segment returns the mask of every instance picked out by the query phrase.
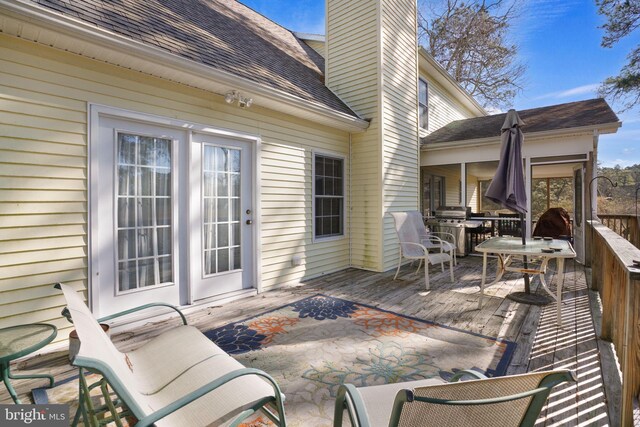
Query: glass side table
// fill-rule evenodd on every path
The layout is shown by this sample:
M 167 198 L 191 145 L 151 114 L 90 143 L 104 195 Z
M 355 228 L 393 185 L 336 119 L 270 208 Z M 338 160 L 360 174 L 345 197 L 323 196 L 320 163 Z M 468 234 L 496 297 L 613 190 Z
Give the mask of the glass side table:
M 50 383 L 49 387 L 53 387 L 54 381 L 53 376 L 44 374 L 20 375 L 12 375 L 10 372 L 10 362 L 42 348 L 51 342 L 57 336 L 57 330 L 54 325 L 46 324 L 26 324 L 0 329 L 0 370 L 2 375 L 2 379 L 14 402 L 17 404 L 21 403 L 17 395 L 10 382 L 10 379 L 19 379 L 48 378 Z

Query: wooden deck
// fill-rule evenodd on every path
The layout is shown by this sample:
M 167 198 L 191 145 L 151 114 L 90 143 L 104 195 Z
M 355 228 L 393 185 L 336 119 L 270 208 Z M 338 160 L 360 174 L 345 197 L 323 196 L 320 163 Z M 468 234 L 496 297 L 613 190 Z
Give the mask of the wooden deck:
M 509 374 L 556 368 L 567 368 L 577 371 L 578 382 L 560 387 L 554 391 L 538 422 L 538 426 L 595 426 L 616 425 L 609 420 L 602 377 L 601 359 L 590 306 L 590 298 L 584 269 L 579 263 L 567 262 L 562 310 L 563 328 L 556 327 L 555 303 L 543 307 L 519 304 L 504 297 L 511 292 L 523 288 L 523 279 L 515 274 L 508 274 L 498 283 L 487 290 L 484 307 L 478 311 L 478 288 L 481 278 L 481 258 L 471 256 L 460 259 L 455 271 L 456 281 L 451 284 L 446 273 L 441 273 L 438 267 L 431 267 L 432 291 L 425 291 L 423 273 L 416 274 L 414 266 L 404 266 L 398 280 L 393 280 L 394 272 L 376 273 L 351 269 L 308 281 L 302 285 L 282 288 L 220 306 L 211 306 L 195 311 L 188 316 L 190 323 L 206 331 L 297 300 L 305 296 L 321 293 L 365 304 L 481 334 L 513 341 L 518 344 L 508 370 Z M 53 373 L 57 382 L 76 373 L 68 364 L 66 352 L 58 351 L 20 361 L 14 369 L 17 374 L 20 370 Z M 163 326 L 156 323 L 143 326 L 132 331 L 117 334 L 112 338 L 121 349 L 134 348 L 161 330 Z M 15 380 L 14 385 L 24 402 L 31 401 L 30 390 L 43 384 L 37 380 Z M 11 403 L 8 393 L 1 387 L 0 403 Z M 553 272 L 548 272 L 547 282 L 553 284 Z M 534 291 L 538 282 L 536 278 L 532 283 Z

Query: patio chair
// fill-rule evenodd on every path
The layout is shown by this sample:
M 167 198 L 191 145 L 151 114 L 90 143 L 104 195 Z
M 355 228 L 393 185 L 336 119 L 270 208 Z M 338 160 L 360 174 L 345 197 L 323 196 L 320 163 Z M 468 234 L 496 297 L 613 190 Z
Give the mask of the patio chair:
M 351 384 L 344 384 L 339 388 L 336 399 L 334 417 L 334 427 L 341 427 L 345 409 L 353 427 L 451 426 L 462 427 L 493 426 L 507 427 L 518 426 L 533 426 L 552 388 L 567 381 L 575 381 L 575 375 L 569 370 L 552 371 L 501 377 L 487 378 L 474 371 L 462 371 L 455 375 L 450 382 L 439 379 L 432 379 L 357 388 Z M 459 378 L 467 374 L 478 379 L 459 382 Z
M 504 219 L 498 219 L 497 224 L 498 236 L 505 236 L 522 237 L 522 230 L 520 221 L 512 220 L 521 218 L 519 214 L 510 214 L 500 213 L 498 218 L 506 218 Z M 513 218 L 513 219 L 506 219 L 508 218 Z
M 450 254 L 453 259 L 453 264 L 457 266 L 456 243 L 455 236 L 451 233 L 430 231 L 425 227 L 422 215 L 419 211 L 406 211 L 407 215 L 417 229 L 419 238 L 423 245 L 430 251 L 436 250 L 439 251 L 441 250 Z M 444 262 L 441 263 L 442 270 L 444 273 Z M 421 269 L 419 265 L 418 270 Z
M 67 302 L 63 315 L 72 321 L 80 341 L 80 348 L 72 363 L 79 368 L 79 407 L 72 424 L 76 426 L 82 416 L 84 425 L 98 426 L 114 420 L 121 427 L 121 418 L 132 419 L 136 426 L 182 426 L 189 427 L 213 425 L 220 426 L 236 425 L 255 412 L 261 411 L 278 426 L 285 426 L 283 397 L 277 384 L 268 374 L 256 369 L 246 368 L 223 351 L 196 328 L 186 324 L 186 319 L 178 309 L 167 304 L 150 304 L 102 318 L 103 321 L 151 307 L 162 306 L 173 308 L 180 314 L 183 324 L 161 334 L 137 349 L 127 353 L 118 351 L 76 291 L 69 286 L 58 284 L 56 288 L 61 289 Z M 106 404 L 95 407 L 90 396 L 91 390 L 99 387 Z M 102 378 L 92 384 L 87 384 L 86 371 L 100 374 Z M 275 413 L 266 406 L 274 406 Z M 113 399 L 111 389 L 118 397 Z
M 425 281 L 426 289 L 430 290 L 428 264 L 441 264 L 447 261 L 449 262 L 449 266 L 451 281 L 454 282 L 453 265 L 453 258 L 449 253 L 444 251 L 444 247 L 440 246 L 440 252 L 431 253 L 420 238 L 420 229 L 424 227 L 422 224 L 419 228 L 411 219 L 408 212 L 392 212 L 391 215 L 393 216 L 396 230 L 399 241 L 399 254 L 398 265 L 394 279 L 395 280 L 399 273 L 403 258 L 411 260 L 425 260 Z M 431 239 L 443 242 L 433 235 Z

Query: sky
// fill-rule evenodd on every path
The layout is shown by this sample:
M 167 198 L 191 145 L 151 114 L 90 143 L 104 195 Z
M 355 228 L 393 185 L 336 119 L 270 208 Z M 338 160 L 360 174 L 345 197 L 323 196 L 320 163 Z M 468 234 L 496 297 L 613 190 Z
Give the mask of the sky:
M 513 107 L 517 110 L 533 108 L 595 98 L 599 84 L 609 76 L 615 76 L 626 61 L 626 57 L 633 47 L 640 43 L 640 31 L 620 41 L 614 48 L 607 49 L 600 46 L 604 31 L 599 27 L 606 21 L 597 12 L 594 0 L 523 0 L 520 16 L 512 22 L 511 36 L 520 49 L 520 59 L 527 67 L 522 91 L 514 100 Z M 292 31 L 316 34 L 325 34 L 325 0 L 241 0 L 241 2 Z M 616 134 L 600 136 L 598 152 L 600 166 L 611 167 L 618 165 L 622 168 L 640 163 L 640 107 L 621 113 L 622 105 L 611 104 L 623 124 Z

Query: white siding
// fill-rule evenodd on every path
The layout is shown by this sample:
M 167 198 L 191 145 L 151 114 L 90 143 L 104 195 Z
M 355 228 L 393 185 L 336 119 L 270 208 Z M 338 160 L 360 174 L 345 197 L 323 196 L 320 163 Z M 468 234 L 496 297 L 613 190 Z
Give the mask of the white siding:
M 226 105 L 221 96 L 194 89 L 13 38 L 0 35 L 0 246 L 0 328 L 19 323 L 46 321 L 63 328 L 69 325 L 59 317 L 63 299 L 50 285 L 59 281 L 70 284 L 79 290 L 87 289 L 88 240 L 87 205 L 87 104 L 94 103 L 184 120 L 261 136 L 262 235 L 259 246 L 261 252 L 262 285 L 266 288 L 350 266 L 348 237 L 329 242 L 313 243 L 311 224 L 312 207 L 311 172 L 312 150 L 318 148 L 344 156 L 349 167 L 349 135 L 344 132 L 296 119 L 255 106 L 245 110 Z M 292 255 L 301 255 L 303 266 L 291 267 Z

